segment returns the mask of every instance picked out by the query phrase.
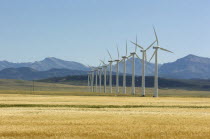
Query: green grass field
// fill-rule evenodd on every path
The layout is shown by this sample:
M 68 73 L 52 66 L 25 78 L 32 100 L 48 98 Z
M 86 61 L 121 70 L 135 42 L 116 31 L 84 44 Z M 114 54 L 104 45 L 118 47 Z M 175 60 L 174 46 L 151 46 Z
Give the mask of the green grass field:
M 0 138 L 92 138 L 168 138 L 209 138 L 210 134 L 210 92 L 206 91 L 193 91 L 170 89 L 161 89 L 159 98 L 151 98 L 153 89 L 147 89 L 147 97 L 140 97 L 140 88 L 137 88 L 137 94 L 134 96 L 130 94 L 130 87 L 127 88 L 128 94 L 117 94 L 88 92 L 88 88 L 84 86 L 79 86 L 34 82 L 34 92 L 33 89 L 33 82 L 28 81 L 6 80 L 0 80 Z

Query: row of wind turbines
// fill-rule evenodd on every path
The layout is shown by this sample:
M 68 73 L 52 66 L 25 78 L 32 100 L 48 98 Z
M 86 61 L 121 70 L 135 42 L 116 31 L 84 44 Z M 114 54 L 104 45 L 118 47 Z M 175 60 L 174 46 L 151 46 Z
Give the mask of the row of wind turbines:
M 141 58 L 142 66 L 142 82 L 141 89 L 142 87 L 141 95 L 145 97 L 145 70 L 147 58 L 147 50 L 149 50 L 152 46 L 154 50 L 154 52 L 152 56 L 149 61 L 150 62 L 151 61 L 153 57 L 155 57 L 155 61 L 154 88 L 154 97 L 158 97 L 158 51 L 161 50 L 172 53 L 174 52 L 168 50 L 161 47 L 160 47 L 158 38 L 154 26 L 153 28 L 155 36 L 156 39 L 145 49 L 137 42 L 137 36 L 136 38 L 136 42 L 131 41 L 131 43 L 135 45 L 135 51 L 131 52 L 129 56 L 127 56 L 127 40 L 126 43 L 126 55 L 124 56 L 120 59 L 118 47 L 117 46 L 118 58 L 115 60 L 113 60 L 111 55 L 109 51 L 107 49 L 110 59 L 106 65 L 105 61 L 99 60 L 101 61 L 103 65 L 99 65 L 98 67 L 94 67 L 88 66 L 92 69 L 91 70 L 88 74 L 88 83 L 89 91 L 92 92 L 102 92 L 102 85 L 101 87 L 102 79 L 102 71 L 103 73 L 104 78 L 104 83 L 103 92 L 107 94 L 107 84 L 106 86 L 107 78 L 107 69 L 109 66 L 109 83 L 110 93 L 114 93 L 112 91 L 112 78 L 113 74 L 112 67 L 113 63 L 115 63 L 116 69 L 116 93 L 120 93 L 119 90 L 119 63 L 123 61 L 123 89 L 122 93 L 126 94 L 126 62 L 130 57 L 132 61 L 132 84 L 131 88 L 132 88 L 131 92 L 134 96 L 135 92 L 135 57 L 140 58 L 136 53 L 137 49 L 137 47 L 140 48 L 140 52 L 142 53 L 142 60 Z M 99 84 L 98 81 L 98 76 L 99 78 Z M 94 88 L 95 85 L 95 90 Z

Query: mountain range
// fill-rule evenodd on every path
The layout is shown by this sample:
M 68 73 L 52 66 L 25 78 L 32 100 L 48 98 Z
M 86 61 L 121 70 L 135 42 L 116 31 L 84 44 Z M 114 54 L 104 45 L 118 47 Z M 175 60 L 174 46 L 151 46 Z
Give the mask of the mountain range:
M 89 70 L 89 68 L 82 64 L 77 62 L 71 61 L 67 61 L 59 59 L 52 57 L 48 57 L 41 61 L 30 62 L 24 63 L 14 63 L 6 61 L 0 61 L 0 70 L 2 70 L 8 68 L 16 68 L 25 67 L 29 67 L 36 70 L 41 71 L 46 71 L 52 69 L 64 69 L 77 70 L 81 70 L 85 71 Z
M 40 61 L 25 63 L 13 63 L 6 61 L 0 61 L 0 79 L 16 79 L 31 80 L 48 78 L 55 77 L 60 77 L 70 75 L 83 75 L 87 73 L 90 69 L 86 66 L 80 63 L 71 61 L 66 61 L 56 58 L 50 57 Z M 185 79 L 210 79 L 210 58 L 201 57 L 190 54 L 173 62 L 159 65 L 159 76 L 164 78 Z M 153 76 L 154 72 L 154 64 L 147 62 L 146 67 L 146 76 Z M 141 60 L 136 58 L 135 61 L 135 67 L 136 75 L 139 76 L 141 75 L 141 66 L 142 68 Z M 128 59 L 126 63 L 127 70 L 127 74 L 132 74 L 131 68 L 132 66 L 131 59 Z M 123 63 L 120 63 L 119 68 L 120 72 L 123 73 Z M 115 65 L 113 65 L 113 72 L 115 72 Z
M 64 69 L 52 69 L 45 71 L 40 71 L 27 67 L 23 67 L 19 68 L 10 68 L 4 69 L 1 71 L 0 72 L 0 78 L 3 79 L 11 79 L 28 80 L 35 80 L 48 78 L 57 77 L 62 77 L 72 75 L 87 75 L 87 71 L 76 70 Z

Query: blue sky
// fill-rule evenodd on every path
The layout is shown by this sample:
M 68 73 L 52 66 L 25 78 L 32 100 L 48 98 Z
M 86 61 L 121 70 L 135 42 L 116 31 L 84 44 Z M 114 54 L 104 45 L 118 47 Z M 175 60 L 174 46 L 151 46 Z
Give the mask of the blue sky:
M 175 54 L 160 52 L 159 58 L 161 63 L 171 62 L 186 55 L 191 54 L 206 57 L 210 57 L 210 46 L 209 42 L 210 38 L 210 0 L 132 0 L 29 0 L 0 0 L 0 60 L 6 60 L 14 62 L 23 62 L 43 60 L 46 57 L 55 57 L 67 60 L 81 62 L 85 64 L 96 65 L 100 64 L 98 59 L 109 59 L 106 49 L 110 50 L 113 57 L 117 57 L 116 45 L 118 44 L 121 56 L 125 54 L 125 41 L 134 40 L 137 33 L 139 43 L 146 47 L 155 39 L 152 28 L 153 24 L 155 26 L 161 46 L 175 52 Z M 128 43 L 129 52 L 134 51 L 134 46 Z M 148 57 L 152 56 L 153 48 L 148 53 Z

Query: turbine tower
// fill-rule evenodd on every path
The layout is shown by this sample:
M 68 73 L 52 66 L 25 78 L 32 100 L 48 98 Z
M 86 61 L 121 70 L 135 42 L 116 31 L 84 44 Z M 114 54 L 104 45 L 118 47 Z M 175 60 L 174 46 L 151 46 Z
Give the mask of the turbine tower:
M 109 68 L 110 66 L 109 73 L 109 83 L 110 89 L 110 93 L 112 93 L 112 63 L 115 61 L 113 61 L 110 53 L 107 49 L 107 51 L 110 57 L 110 60 L 108 61 L 109 63 Z
M 117 46 L 118 59 L 114 61 L 116 61 L 116 93 L 119 93 L 119 61 L 120 63 L 119 56 L 119 50 Z
M 91 81 L 90 79 L 91 83 L 91 92 L 94 92 L 94 85 L 93 87 L 94 81 L 94 68 L 88 65 L 89 68 L 91 68 L 90 75 L 91 73 L 90 77 Z
M 94 68 L 96 73 L 95 80 L 95 92 L 98 92 L 98 78 L 99 72 L 99 68 L 101 64 L 97 67 L 95 68 Z
M 88 72 L 88 88 L 89 92 L 91 92 L 91 88 L 90 83 L 91 79 L 90 76 L 90 72 Z
M 101 79 L 102 73 L 101 75 L 102 71 L 102 67 L 100 66 L 98 67 L 99 73 L 99 91 L 101 94 L 101 81 L 102 77 Z
M 157 46 L 154 46 L 153 49 L 155 49 L 155 50 L 150 60 L 151 62 L 151 60 L 155 55 L 155 72 L 154 87 L 154 96 L 152 97 L 158 97 L 158 51 L 159 49 L 167 52 L 173 53 L 173 52 L 166 49 L 160 47 L 159 44 L 158 38 L 156 33 L 155 28 L 153 28 L 154 30 L 155 35 L 157 43 Z
M 147 53 L 146 55 L 147 50 L 151 48 L 154 44 L 156 41 L 156 39 L 150 46 L 145 49 L 143 47 L 138 44 L 131 41 L 131 43 L 135 44 L 137 46 L 141 49 L 140 52 L 142 52 L 142 60 L 141 58 L 142 66 L 142 95 L 144 98 L 145 94 L 145 62 L 147 62 Z
M 98 70 L 99 69 L 95 68 L 95 92 L 98 92 L 98 85 L 97 87 L 98 83 L 98 79 L 97 81 L 98 77 Z
M 132 57 L 132 92 L 131 92 L 134 96 L 135 92 L 135 56 L 137 56 L 139 58 L 137 54 L 136 55 L 137 45 L 135 48 L 135 52 L 130 53 L 130 56 L 128 57 Z M 136 37 L 136 45 L 137 43 L 137 35 Z
M 101 60 L 101 62 L 105 65 L 102 66 L 104 70 L 104 93 L 106 93 L 106 74 L 108 65 L 106 65 L 104 61 Z
M 122 56 L 122 60 L 119 62 L 123 61 L 123 93 L 126 94 L 126 59 L 128 58 L 127 55 L 127 40 L 126 43 L 126 55 L 124 56 Z

